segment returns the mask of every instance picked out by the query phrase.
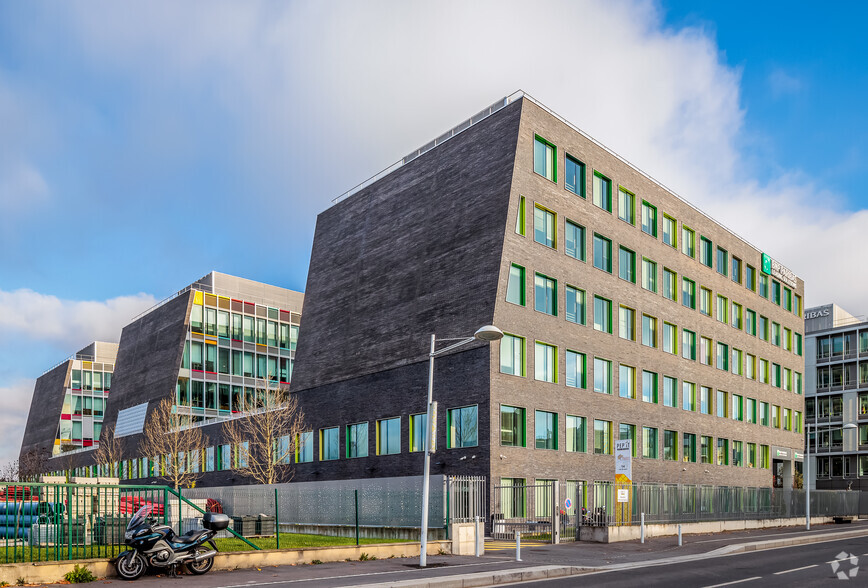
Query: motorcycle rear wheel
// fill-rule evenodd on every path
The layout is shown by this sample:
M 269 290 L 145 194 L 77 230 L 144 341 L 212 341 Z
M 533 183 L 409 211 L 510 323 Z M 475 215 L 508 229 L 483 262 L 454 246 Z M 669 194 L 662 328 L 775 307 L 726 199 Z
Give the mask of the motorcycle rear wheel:
M 130 557 L 126 555 L 118 559 L 115 564 L 116 570 L 119 576 L 126 581 L 132 581 L 137 579 L 143 575 L 147 568 L 147 564 L 142 554 L 136 552 Z
M 189 561 L 186 565 L 192 574 L 199 575 L 207 573 L 213 567 L 214 561 L 213 556 L 199 561 Z M 203 546 L 196 548 L 195 553 L 204 553 L 210 550 L 206 547 Z

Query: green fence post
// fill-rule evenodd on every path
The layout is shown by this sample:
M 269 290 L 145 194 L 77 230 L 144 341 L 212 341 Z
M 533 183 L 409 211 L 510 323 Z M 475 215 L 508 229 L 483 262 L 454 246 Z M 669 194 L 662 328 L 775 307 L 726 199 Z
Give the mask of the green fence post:
M 356 543 L 357 547 L 360 543 L 359 538 L 359 516 L 358 493 L 357 488 L 354 492 L 355 514 L 355 529 Z
M 71 506 L 71 486 L 67 485 L 66 487 L 67 501 L 67 537 L 68 543 L 67 558 L 68 560 L 72 559 L 71 556 L 71 543 L 72 545 L 71 536 L 72 511 Z
M 279 524 L 280 526 L 279 515 L 278 494 L 278 490 L 276 487 L 274 490 L 275 512 L 275 521 L 276 543 L 276 548 L 280 550 L 280 531 Z

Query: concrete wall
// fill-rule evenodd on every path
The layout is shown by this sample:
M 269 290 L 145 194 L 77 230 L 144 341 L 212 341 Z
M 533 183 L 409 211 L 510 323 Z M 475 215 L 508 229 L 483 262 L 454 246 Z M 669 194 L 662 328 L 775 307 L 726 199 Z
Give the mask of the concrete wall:
M 709 522 L 685 523 L 681 524 L 682 535 L 699 534 L 708 534 L 735 531 L 805 525 L 805 517 L 797 518 L 752 520 L 713 521 Z M 637 540 L 641 537 L 641 526 L 637 524 L 630 526 L 595 527 L 580 527 L 580 541 L 608 543 Z M 679 524 L 645 524 L 645 538 L 677 535 Z M 811 525 L 829 524 L 833 522 L 832 517 L 811 517 Z
M 65 362 L 39 377 L 36 382 L 20 451 L 20 457 L 22 461 L 33 461 L 24 459 L 25 454 L 36 452 L 41 455 L 46 461 L 51 455 L 58 430 L 66 389 L 69 383 L 71 364 L 71 360 Z

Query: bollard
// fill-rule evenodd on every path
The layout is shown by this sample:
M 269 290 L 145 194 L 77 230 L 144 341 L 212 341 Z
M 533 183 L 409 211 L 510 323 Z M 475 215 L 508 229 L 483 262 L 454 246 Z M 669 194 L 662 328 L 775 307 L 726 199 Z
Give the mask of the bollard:
M 520 533 L 517 529 L 515 532 L 516 544 L 516 561 L 522 561 L 520 557 L 520 552 L 521 546 L 520 541 L 521 541 L 520 537 Z
M 640 530 L 640 543 L 644 544 L 645 542 L 645 523 L 644 512 L 641 513 Z
M 682 546 L 682 528 L 680 523 L 678 526 L 678 545 L 679 547 Z
M 480 535 L 479 531 L 480 517 L 476 516 L 474 519 L 474 525 L 475 547 L 475 556 L 480 558 Z

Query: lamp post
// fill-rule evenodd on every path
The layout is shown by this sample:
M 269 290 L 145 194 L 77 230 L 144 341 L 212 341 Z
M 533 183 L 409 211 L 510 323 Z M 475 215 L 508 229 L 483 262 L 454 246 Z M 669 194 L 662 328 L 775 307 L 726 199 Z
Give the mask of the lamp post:
M 807 426 L 806 446 L 805 457 L 805 474 L 803 482 L 806 493 L 806 530 L 810 530 L 811 526 L 810 519 L 810 489 L 811 485 L 810 478 L 810 432 L 811 426 L 809 423 Z M 856 424 L 852 423 L 848 423 L 841 426 L 823 428 L 830 431 L 841 429 L 843 431 L 850 430 L 854 430 L 858 428 Z M 819 427 L 815 427 L 815 437 L 819 431 Z M 842 436 L 842 445 L 843 443 L 843 434 Z
M 488 325 L 480 328 L 470 337 L 441 339 L 441 341 L 455 341 L 452 344 L 440 350 L 435 349 L 437 341 L 435 333 L 431 335 L 431 343 L 429 355 L 429 366 L 426 423 L 424 467 L 423 478 L 422 513 L 420 551 L 420 567 L 427 567 L 427 543 L 428 521 L 429 488 L 430 452 L 432 446 L 434 425 L 432 425 L 433 417 L 432 412 L 433 396 L 434 362 L 435 357 L 477 340 L 487 342 L 497 341 L 503 337 L 503 332 L 495 326 Z

